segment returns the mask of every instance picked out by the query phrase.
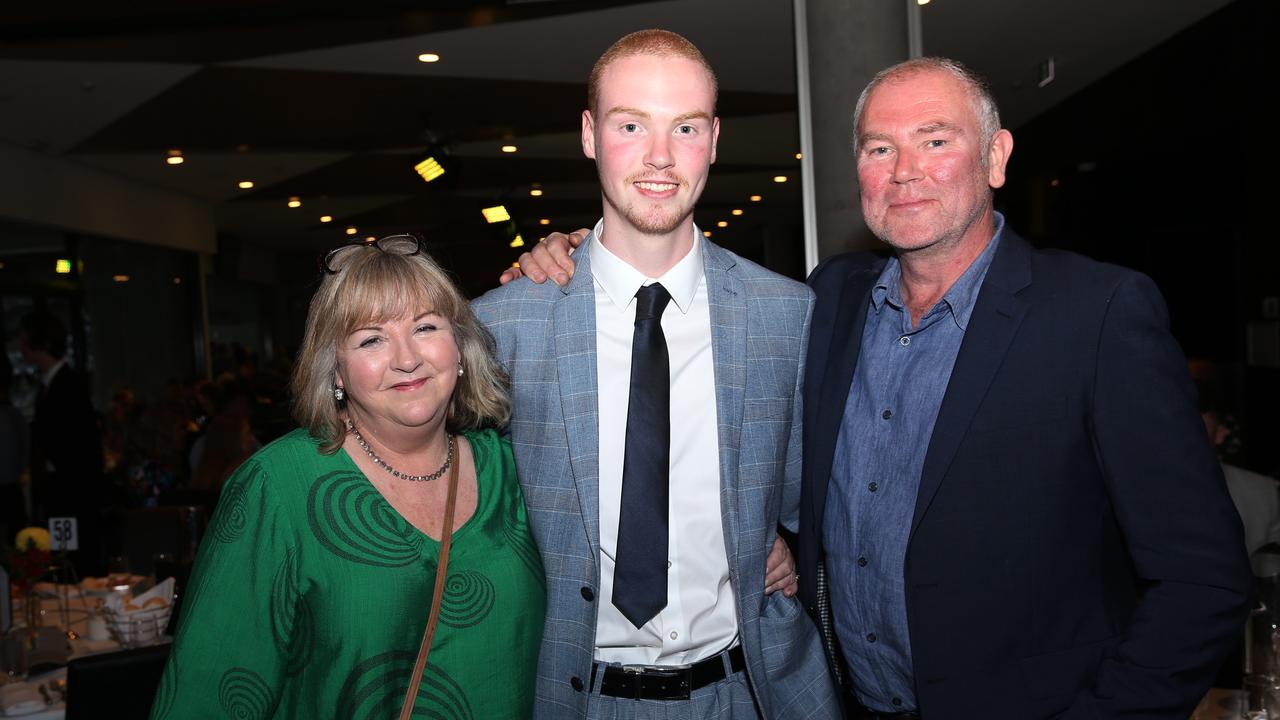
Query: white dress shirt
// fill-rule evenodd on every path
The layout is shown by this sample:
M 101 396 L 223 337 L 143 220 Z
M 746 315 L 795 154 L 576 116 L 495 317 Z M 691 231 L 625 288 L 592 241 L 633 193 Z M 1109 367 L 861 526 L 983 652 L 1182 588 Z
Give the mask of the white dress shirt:
M 594 657 L 599 661 L 628 664 L 687 665 L 732 647 L 737 637 L 737 614 L 725 547 L 720 498 L 719 448 L 710 316 L 700 243 L 701 233 L 695 226 L 693 249 L 661 278 L 648 278 L 605 248 L 600 241 L 604 221 L 597 223 L 589 249 L 595 292 L 599 424 L 601 588 Z M 636 301 L 634 297 L 640 286 L 660 282 L 672 297 L 660 321 L 669 348 L 671 425 L 667 607 L 640 629 L 632 625 L 611 602 L 617 542 Z

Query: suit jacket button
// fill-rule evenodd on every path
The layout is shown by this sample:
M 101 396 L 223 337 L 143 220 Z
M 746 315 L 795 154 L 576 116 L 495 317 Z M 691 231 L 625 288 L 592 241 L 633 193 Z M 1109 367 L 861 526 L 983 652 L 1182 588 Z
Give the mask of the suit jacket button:
M 573 676 L 570 681 L 571 685 L 575 691 L 580 692 L 584 689 L 584 684 L 582 680 L 577 676 Z
M 585 601 L 590 602 L 594 601 L 594 594 L 593 590 L 589 587 L 583 586 L 580 591 L 582 596 Z

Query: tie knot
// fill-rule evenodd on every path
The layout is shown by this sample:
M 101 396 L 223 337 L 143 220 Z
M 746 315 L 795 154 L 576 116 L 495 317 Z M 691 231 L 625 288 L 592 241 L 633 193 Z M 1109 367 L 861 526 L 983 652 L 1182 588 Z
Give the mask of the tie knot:
M 637 300 L 636 321 L 638 322 L 645 319 L 660 318 L 671 298 L 670 294 L 659 282 L 638 289 L 636 296 Z

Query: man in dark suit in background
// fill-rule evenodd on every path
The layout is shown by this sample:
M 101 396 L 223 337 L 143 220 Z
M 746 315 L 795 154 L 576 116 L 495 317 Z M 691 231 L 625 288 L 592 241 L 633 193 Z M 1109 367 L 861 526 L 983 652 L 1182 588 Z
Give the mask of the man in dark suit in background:
M 41 374 L 35 412 L 30 430 L 31 445 L 30 468 L 33 505 L 32 521 L 43 525 L 49 517 L 77 517 L 80 551 L 76 556 L 78 570 L 83 574 L 101 573 L 101 515 L 106 498 L 103 474 L 103 456 L 97 416 L 90 399 L 89 384 L 84 375 L 67 364 L 66 326 L 52 313 L 37 310 L 20 320 L 19 349 L 25 359 L 35 365 Z
M 1239 524 L 1197 414 L 1195 394 L 1155 284 L 1139 273 L 1069 254 L 1037 251 L 1009 229 L 991 204 L 1014 144 L 987 89 L 966 68 L 952 61 L 927 58 L 902 63 L 875 76 L 855 110 L 855 146 L 863 213 L 869 227 L 895 251 L 889 259 L 867 253 L 836 256 L 817 267 L 809 281 L 817 296 L 805 388 L 805 462 L 799 558 L 802 581 L 801 594 L 812 614 L 826 618 L 834 665 L 843 672 L 854 718 L 1187 718 L 1242 630 L 1251 580 Z

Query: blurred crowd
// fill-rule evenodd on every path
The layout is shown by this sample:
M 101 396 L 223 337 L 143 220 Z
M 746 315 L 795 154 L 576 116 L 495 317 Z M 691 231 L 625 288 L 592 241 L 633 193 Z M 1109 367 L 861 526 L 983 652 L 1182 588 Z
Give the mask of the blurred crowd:
M 105 571 L 106 559 L 119 551 L 120 517 L 130 509 L 170 506 L 196 507 L 206 519 L 214 510 L 223 481 L 251 454 L 292 428 L 287 398 L 288 358 L 262 368 L 253 352 L 237 344 L 214 347 L 215 379 L 170 380 L 158 396 L 144 401 L 129 385 L 114 385 L 108 404 L 99 411 L 90 403 L 88 379 L 67 364 L 65 342 L 47 337 L 65 338 L 65 329 L 56 318 L 37 316 L 24 322 L 15 355 L 0 354 L 0 545 L 8 545 L 20 527 L 45 524 L 49 517 L 72 516 L 78 519 L 81 549 L 74 558 L 82 576 Z M 14 360 L 37 370 L 15 377 Z

